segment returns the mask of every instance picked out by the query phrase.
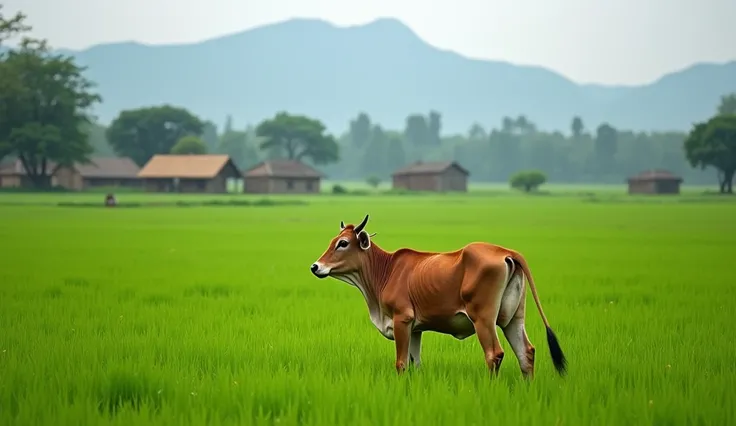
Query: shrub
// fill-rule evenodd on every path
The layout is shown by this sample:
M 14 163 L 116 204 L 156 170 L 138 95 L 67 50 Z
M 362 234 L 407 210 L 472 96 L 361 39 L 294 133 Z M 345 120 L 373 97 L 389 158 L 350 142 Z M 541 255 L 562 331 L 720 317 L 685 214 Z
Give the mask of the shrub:
M 334 194 L 344 194 L 348 192 L 346 188 L 338 184 L 334 184 L 336 185 L 333 185 L 332 192 Z
M 189 135 L 181 138 L 171 149 L 171 154 L 179 155 L 194 154 L 206 154 L 206 146 L 204 142 L 199 138 L 193 135 Z
M 371 187 L 376 188 L 378 187 L 381 182 L 381 180 L 379 177 L 375 176 L 371 176 L 367 178 L 366 181 Z
M 511 176 L 510 181 L 511 187 L 515 189 L 521 189 L 525 192 L 529 192 L 538 189 L 539 186 L 545 183 L 547 179 L 545 174 L 543 172 L 536 170 L 529 170 L 525 171 L 520 171 Z

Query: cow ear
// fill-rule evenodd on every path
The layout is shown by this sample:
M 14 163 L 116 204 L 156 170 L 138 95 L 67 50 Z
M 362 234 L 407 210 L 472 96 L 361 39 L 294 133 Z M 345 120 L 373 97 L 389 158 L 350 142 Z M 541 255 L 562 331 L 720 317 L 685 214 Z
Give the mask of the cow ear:
M 370 237 L 368 233 L 364 230 L 357 235 L 357 236 L 360 247 L 363 250 L 367 250 L 370 248 L 371 244 Z

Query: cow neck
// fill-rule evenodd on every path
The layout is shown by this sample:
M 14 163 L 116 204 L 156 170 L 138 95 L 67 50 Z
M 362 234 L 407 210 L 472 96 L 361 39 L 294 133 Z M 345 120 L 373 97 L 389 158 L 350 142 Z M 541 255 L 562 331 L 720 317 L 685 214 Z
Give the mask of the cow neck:
M 378 297 L 387 283 L 390 271 L 392 255 L 388 253 L 373 244 L 365 254 L 361 262 L 361 267 L 356 271 L 337 277 L 337 278 L 358 288 L 364 297 L 372 316 L 377 315 L 379 310 Z
M 392 262 L 392 255 L 374 244 L 372 244 L 363 260 L 363 267 L 360 274 L 363 282 L 368 291 L 372 292 L 374 297 L 381 293 L 387 284 L 391 270 Z

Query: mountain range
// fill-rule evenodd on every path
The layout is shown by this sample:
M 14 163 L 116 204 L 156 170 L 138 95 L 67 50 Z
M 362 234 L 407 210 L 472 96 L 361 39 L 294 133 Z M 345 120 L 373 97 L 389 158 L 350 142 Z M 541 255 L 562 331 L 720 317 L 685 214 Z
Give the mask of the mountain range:
M 229 114 L 238 127 L 253 124 L 282 110 L 310 115 L 323 121 L 330 131 L 338 134 L 347 130 L 349 121 L 360 112 L 367 112 L 374 121 L 387 128 L 403 129 L 407 114 L 441 112 L 443 133 L 466 132 L 475 121 L 486 127 L 499 127 L 504 116 L 524 115 L 542 129 L 569 132 L 572 116 L 579 115 L 590 131 L 605 121 L 617 128 L 644 131 L 689 130 L 694 121 L 703 120 L 714 114 L 721 96 L 736 91 L 736 61 L 720 64 L 702 63 L 668 74 L 649 84 L 633 86 L 580 85 L 556 72 L 537 66 L 522 66 L 500 61 L 474 59 L 430 46 L 399 20 L 383 18 L 364 25 L 341 27 L 316 19 L 294 19 L 196 43 L 175 45 L 147 45 L 131 42 L 103 44 L 79 51 L 62 50 L 89 68 L 85 74 L 96 83 L 104 101 L 94 110 L 101 123 L 108 123 L 123 109 L 166 103 L 182 106 L 202 117 L 221 125 Z

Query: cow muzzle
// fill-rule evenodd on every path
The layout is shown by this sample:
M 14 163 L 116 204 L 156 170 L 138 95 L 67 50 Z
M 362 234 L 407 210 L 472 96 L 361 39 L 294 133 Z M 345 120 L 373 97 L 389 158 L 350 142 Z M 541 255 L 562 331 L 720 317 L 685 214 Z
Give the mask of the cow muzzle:
M 322 265 L 318 262 L 317 263 L 313 263 L 310 268 L 311 272 L 317 277 L 321 279 L 322 278 L 324 278 L 328 276 L 330 272 L 330 268 L 327 268 Z

